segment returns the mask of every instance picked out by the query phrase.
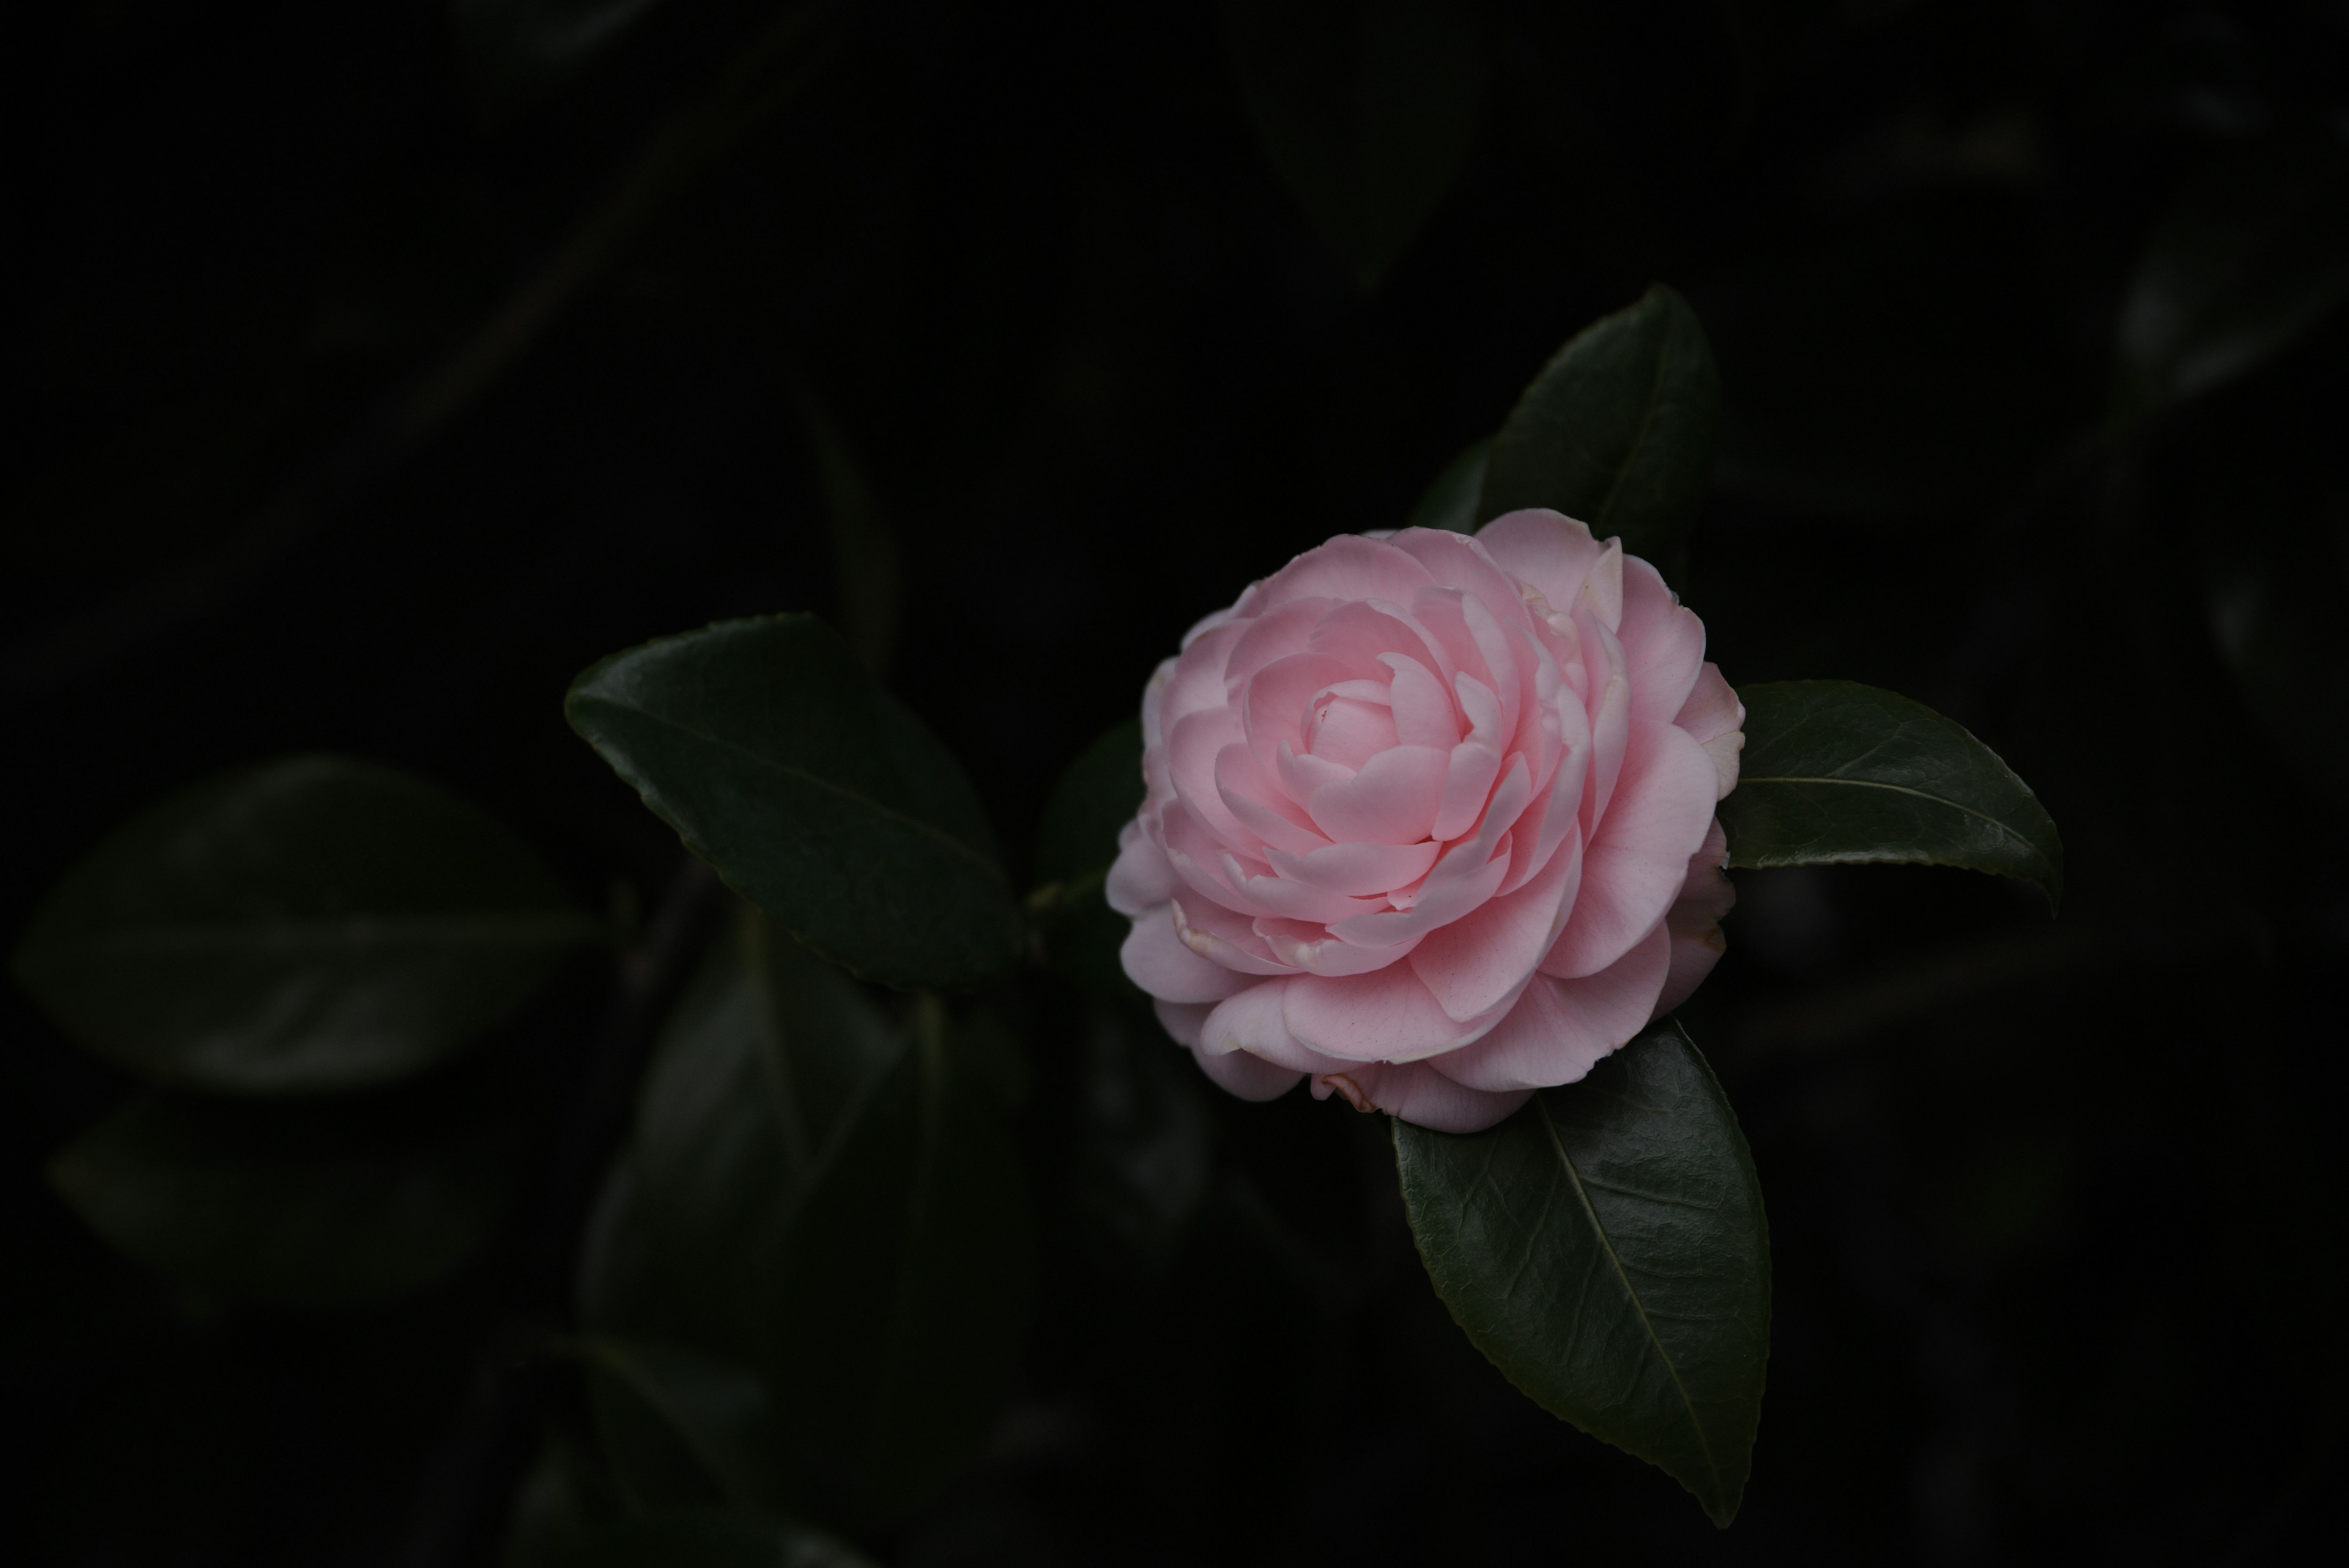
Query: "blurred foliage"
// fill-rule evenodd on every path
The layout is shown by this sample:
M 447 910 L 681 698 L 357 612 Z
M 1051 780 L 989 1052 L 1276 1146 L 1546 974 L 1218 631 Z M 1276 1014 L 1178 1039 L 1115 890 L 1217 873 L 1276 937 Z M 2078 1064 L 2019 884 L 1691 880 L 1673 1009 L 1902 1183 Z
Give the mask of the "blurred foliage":
M 549 698 L 590 660 L 659 629 L 806 608 L 853 633 L 905 704 L 962 760 L 1009 865 L 1032 865 L 1047 793 L 1195 618 L 1331 531 L 1396 525 L 1446 463 L 1504 424 L 1530 366 L 1660 280 L 1685 295 L 1720 361 L 1720 459 L 1679 587 L 1733 682 L 1846 676 L 1921 699 L 2010 761 L 2064 825 L 2065 910 L 2052 929 L 2029 888 L 1901 867 L 1742 871 L 1727 960 L 1689 1010 L 1769 1191 L 1775 1260 L 1771 1391 L 1738 1528 L 1718 1539 L 1667 1480 L 1527 1405 L 1466 1345 L 1413 1259 L 1383 1138 L 1332 1105 L 1238 1106 L 1195 1084 L 1130 1002 L 1022 977 L 987 1020 L 949 1014 L 945 1083 L 1006 1129 L 1036 1203 L 1036 1319 L 927 1503 L 858 1531 L 857 1551 L 904 1565 L 993 1563 L 1597 1561 L 2287 1561 L 2320 1534 L 2344 1368 L 2332 1305 L 2342 1231 L 2337 985 L 2349 929 L 2339 812 L 2349 343 L 2339 167 L 2349 44 L 2335 7 L 1733 1 L 1418 5 L 967 9 L 926 4 L 489 5 L 49 9 L 30 17 L 6 67 L 21 211 L 0 652 L 20 849 L 5 871 L 9 942 L 89 846 L 171 788 L 295 748 L 384 759 L 476 801 L 634 929 L 676 844 L 566 732 Z M 9 1512 L 32 1560 L 70 1564 L 392 1563 L 479 1348 L 563 1370 L 544 1459 L 522 1488 L 514 1562 L 826 1558 L 798 1524 L 688 1511 L 733 1495 L 654 1444 L 660 1501 L 622 1485 L 590 1345 L 655 1345 L 744 1368 L 763 1352 L 674 1324 L 507 1324 L 499 1246 L 373 1305 L 291 1309 L 198 1259 L 213 1181 L 272 1185 L 287 1230 L 215 1235 L 239 1272 L 302 1248 L 303 1184 L 356 1171 L 390 1215 L 423 1218 L 446 1107 L 541 1116 L 564 1098 L 596 1003 L 559 986 L 411 1081 L 344 1096 L 184 1106 L 241 1130 L 141 1144 L 108 1169 L 162 1273 L 111 1254 L 42 1175 L 150 1092 L 7 993 L 6 1408 L 22 1452 Z M 399 1231 L 340 1254 L 379 1282 L 416 1242 Z

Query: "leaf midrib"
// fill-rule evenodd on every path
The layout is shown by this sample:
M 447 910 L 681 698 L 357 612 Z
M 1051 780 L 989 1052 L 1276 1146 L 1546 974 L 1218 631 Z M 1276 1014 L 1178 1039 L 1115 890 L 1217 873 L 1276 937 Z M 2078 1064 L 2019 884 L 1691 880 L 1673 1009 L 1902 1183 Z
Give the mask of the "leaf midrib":
M 1004 874 L 988 857 L 939 827 L 795 764 L 768 756 L 725 738 L 696 728 L 652 710 L 607 699 L 584 701 L 581 706 L 598 705 L 640 718 L 722 751 L 733 753 L 761 768 L 799 780 L 943 846 L 979 867 L 990 879 L 1009 885 Z
M 1592 1203 L 1570 1154 L 1567 1151 L 1543 1095 L 1537 1091 L 1533 1098 L 1546 1135 L 1589 1220 L 1592 1231 L 1640 1318 L 1641 1325 L 1669 1376 L 1694 1433 L 1717 1496 L 1722 1489 L 1723 1478 L 1707 1433 L 1676 1366 L 1659 1335 L 1642 1301 Z
M 1883 790 L 1901 794 L 1948 807 L 1985 823 L 2025 848 L 2044 862 L 2049 860 L 2045 851 L 2013 826 L 1958 801 L 1919 789 L 1879 781 L 1818 775 L 1770 774 L 1766 775 L 1741 775 L 1739 787 L 1755 784 L 1809 784 Z

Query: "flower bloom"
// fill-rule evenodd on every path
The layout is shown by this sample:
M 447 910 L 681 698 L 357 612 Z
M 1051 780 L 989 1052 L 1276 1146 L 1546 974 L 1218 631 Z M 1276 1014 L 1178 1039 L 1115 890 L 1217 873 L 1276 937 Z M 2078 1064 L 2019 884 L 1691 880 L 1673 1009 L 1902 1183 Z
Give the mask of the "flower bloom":
M 1314 1090 L 1440 1130 L 1472 1131 L 1503 1119 L 1539 1087 L 1571 1082 L 1693 991 L 1723 950 L 1718 922 L 1733 900 L 1715 805 L 1735 784 L 1744 709 L 1704 653 L 1703 628 L 1651 566 L 1558 513 L 1529 509 L 1497 517 L 1475 536 L 1411 528 L 1384 539 L 1344 535 L 1304 554 L 1194 628 L 1148 682 L 1143 707 L 1146 797 L 1108 880 L 1108 902 L 1133 921 L 1122 960 L 1169 1032 L 1226 1090 L 1267 1100 L 1309 1076 Z

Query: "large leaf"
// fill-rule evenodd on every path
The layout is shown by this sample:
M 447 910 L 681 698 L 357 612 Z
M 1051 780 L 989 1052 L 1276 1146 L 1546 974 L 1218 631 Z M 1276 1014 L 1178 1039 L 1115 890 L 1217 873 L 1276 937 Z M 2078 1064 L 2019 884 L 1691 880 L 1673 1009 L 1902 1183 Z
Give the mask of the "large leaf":
M 585 1279 L 588 1320 L 603 1333 L 665 1336 L 757 1366 L 773 1396 L 779 1443 L 795 1490 L 823 1495 L 860 1519 L 894 1518 L 931 1492 L 970 1452 L 1000 1406 L 1023 1341 L 1032 1274 L 1030 1221 L 1017 1156 L 985 1064 L 950 1034 L 936 1002 L 919 998 L 906 1027 L 885 1019 L 854 984 L 754 916 L 682 1004 L 647 1084 L 620 1186 L 600 1221 Z
M 184 790 L 132 819 L 71 868 L 36 913 L 13 962 L 14 974 L 63 1031 L 106 1056 L 156 1080 L 227 1092 L 335 1090 L 392 1079 L 442 1057 L 494 1025 L 598 930 L 524 845 L 477 810 L 422 780 L 349 759 L 305 755 L 237 772 Z
M 707 1509 L 679 1509 L 616 1521 L 589 1532 L 564 1553 L 552 1560 L 553 1568 L 871 1568 L 870 1561 L 839 1540 L 801 1526 L 746 1513 Z
M 1226 0 L 1223 28 L 1237 85 L 1274 169 L 1366 291 L 1374 288 L 1437 207 L 1455 179 L 1481 129 L 1489 95 L 1492 63 L 1478 9 L 1435 0 Z
M 598 1434 L 628 1502 L 638 1510 L 723 1504 L 772 1511 L 781 1508 L 783 1474 L 771 1402 L 756 1372 L 739 1364 L 667 1341 L 595 1336 L 579 1344 L 577 1354 L 586 1368 L 589 1399 Z
M 2123 306 L 2118 330 L 2123 395 L 2141 405 L 2213 389 L 2289 348 L 2349 298 L 2349 159 L 2334 139 L 2280 137 L 2214 160 L 2188 181 L 2152 234 Z
M 888 695 L 830 628 L 809 615 L 735 620 L 605 658 L 574 680 L 564 706 L 571 722 L 702 859 L 811 946 L 863 975 L 895 985 L 960 987 L 980 982 L 1009 969 L 1019 953 L 1024 930 L 978 802 L 957 762 L 916 718 Z
M 1959 867 L 2020 878 L 2041 888 L 2054 908 L 2062 893 L 2062 844 L 2054 822 L 2026 784 L 1969 731 L 1921 704 L 1889 691 L 1849 682 L 1816 680 L 1758 684 L 1739 689 L 1747 711 L 1739 784 L 1719 807 L 1733 866 L 1746 867 L 1855 863 L 1922 863 Z
M 1570 340 L 1529 384 L 1494 441 L 1477 513 L 1480 522 L 1519 508 L 1547 507 L 1581 520 L 1601 537 L 1620 535 L 1626 551 L 1672 571 L 1707 487 L 1719 419 L 1720 382 L 1704 333 L 1686 302 L 1670 287 L 1656 284 L 1634 306 L 1602 318 Z
M 1552 1412 L 1672 1474 L 1723 1527 L 1735 1513 L 1748 1473 L 1769 1351 L 1770 1265 L 1762 1197 L 1744 1138 L 1711 1070 L 1676 1023 L 1665 1023 L 1599 1063 L 1581 1083 L 1540 1092 L 1513 1117 L 1482 1133 L 1452 1136 L 1394 1121 L 1393 1133 L 1406 1210 L 1434 1287 L 1474 1343 L 1519 1387 Z
M 1103 898 L 1107 876 L 1119 853 L 1119 832 L 1134 818 L 1144 794 L 1139 717 L 1114 725 L 1070 764 L 1048 796 L 1039 831 L 1035 888 L 1029 905 L 1040 919 L 1047 952 L 1057 968 L 1095 990 L 1129 995 L 1134 990 L 1123 972 L 1118 953 L 1130 928 L 1126 920 L 1110 909 Z
M 530 1145 L 513 1125 L 492 1121 L 438 1129 L 383 1123 L 373 1106 L 328 1106 L 205 1100 L 166 1093 L 139 1100 L 75 1138 L 51 1163 L 50 1180 L 69 1207 L 121 1253 L 207 1292 L 244 1301 L 286 1306 L 336 1305 L 398 1295 L 430 1284 L 474 1254 L 507 1213 Z

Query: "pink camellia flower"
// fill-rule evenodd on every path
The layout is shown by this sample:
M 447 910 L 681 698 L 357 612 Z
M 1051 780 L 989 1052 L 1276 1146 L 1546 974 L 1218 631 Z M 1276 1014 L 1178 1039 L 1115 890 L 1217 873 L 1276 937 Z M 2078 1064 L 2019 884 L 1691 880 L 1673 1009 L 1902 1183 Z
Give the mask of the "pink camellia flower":
M 1411 528 L 1386 538 L 1342 535 L 1304 554 L 1194 628 L 1150 680 L 1143 702 L 1146 797 L 1108 880 L 1108 902 L 1133 920 L 1123 964 L 1212 1079 L 1243 1098 L 1268 1099 L 1309 1075 L 1314 1089 L 1439 1130 L 1471 1131 L 1501 1120 L 1539 1087 L 1571 1082 L 1693 991 L 1723 950 L 1718 921 L 1733 900 L 1715 805 L 1735 784 L 1744 709 L 1704 652 L 1703 628 L 1651 566 L 1558 513 L 1529 509 L 1497 517 L 1475 536 Z

